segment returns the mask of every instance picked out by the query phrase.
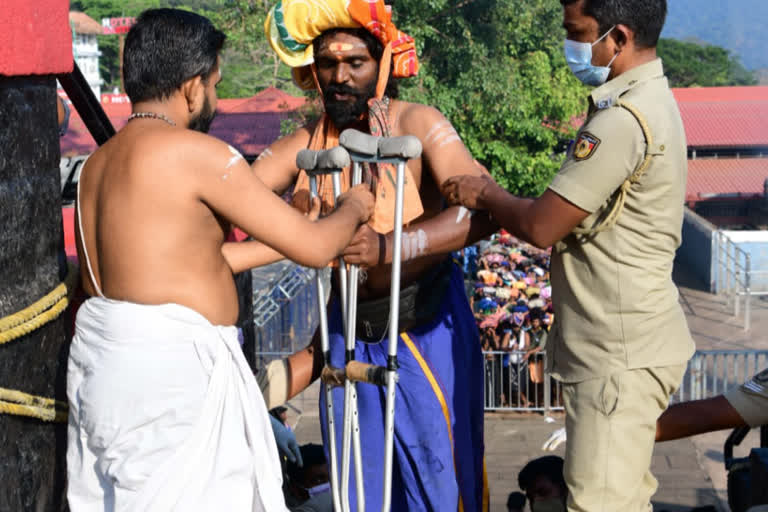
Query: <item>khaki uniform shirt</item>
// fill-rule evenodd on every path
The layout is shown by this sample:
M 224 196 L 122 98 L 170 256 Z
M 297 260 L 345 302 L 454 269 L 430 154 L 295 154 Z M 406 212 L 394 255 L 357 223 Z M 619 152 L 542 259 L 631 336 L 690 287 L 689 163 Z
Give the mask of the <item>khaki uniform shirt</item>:
M 552 296 L 556 319 L 548 349 L 549 365 L 554 377 L 567 382 L 578 382 L 631 369 L 669 366 L 684 363 L 694 353 L 694 347 L 671 275 L 675 252 L 680 244 L 687 174 L 687 150 L 684 129 L 678 108 L 663 72 L 661 61 L 657 59 L 620 75 L 591 93 L 588 116 L 560 171 L 548 188 L 590 214 L 580 227 L 591 228 L 606 214 L 622 183 L 630 177 L 643 160 L 646 152 L 646 141 L 639 123 L 628 110 L 616 106 L 619 99 L 634 105 L 646 119 L 654 140 L 651 150 L 655 156 L 639 183 L 632 185 L 616 225 L 604 232 L 591 236 L 568 235 L 554 247 L 551 260 Z
M 764 425 L 768 425 L 768 369 L 761 372 L 741 386 L 731 389 L 725 393 L 725 397 L 734 408 L 750 427 L 755 427 Z

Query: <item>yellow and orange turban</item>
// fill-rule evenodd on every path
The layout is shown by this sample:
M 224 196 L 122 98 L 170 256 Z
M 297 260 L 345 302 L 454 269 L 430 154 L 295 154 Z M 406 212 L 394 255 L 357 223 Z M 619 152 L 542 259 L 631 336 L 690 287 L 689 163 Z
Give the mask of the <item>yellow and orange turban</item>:
M 384 0 L 281 0 L 269 11 L 265 24 L 265 31 L 270 44 L 282 61 L 293 69 L 293 75 L 298 85 L 307 91 L 316 87 L 309 67 L 314 62 L 312 41 L 327 30 L 342 28 L 365 28 L 385 46 L 391 48 L 393 76 L 401 78 L 415 76 L 419 70 L 419 65 L 413 38 L 397 29 L 391 18 L 391 9 L 384 4 Z

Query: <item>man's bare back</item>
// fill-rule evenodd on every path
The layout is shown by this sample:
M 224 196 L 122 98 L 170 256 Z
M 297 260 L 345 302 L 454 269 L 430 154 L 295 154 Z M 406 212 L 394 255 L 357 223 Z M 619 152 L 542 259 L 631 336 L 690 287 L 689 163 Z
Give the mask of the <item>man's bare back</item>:
M 356 222 L 370 214 L 371 195 L 358 190 L 353 193 L 345 213 L 328 223 L 321 221 L 313 223 L 284 203 L 253 176 L 245 160 L 223 142 L 203 134 L 171 126 L 158 119 L 135 119 L 93 155 L 83 168 L 78 215 L 82 215 L 83 234 L 78 231 L 78 252 L 83 255 L 83 238 L 96 281 L 107 298 L 145 304 L 177 303 L 195 309 L 215 325 L 232 325 L 236 320 L 239 309 L 232 274 L 234 269 L 226 259 L 223 250 L 230 223 L 236 224 L 252 236 L 302 264 L 321 267 L 340 252 L 349 240 Z M 92 295 L 97 291 L 84 272 L 84 289 Z M 312 253 L 299 241 L 314 240 Z

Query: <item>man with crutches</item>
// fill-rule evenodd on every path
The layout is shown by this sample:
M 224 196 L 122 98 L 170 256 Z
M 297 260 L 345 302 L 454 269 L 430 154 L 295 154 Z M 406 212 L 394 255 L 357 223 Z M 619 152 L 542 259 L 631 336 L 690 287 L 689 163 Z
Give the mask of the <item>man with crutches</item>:
M 323 394 L 326 405 L 326 425 L 329 448 L 330 483 L 334 507 L 338 510 L 350 510 L 349 500 L 350 462 L 354 457 L 357 506 L 358 510 L 365 510 L 365 497 L 356 390 L 357 382 L 386 387 L 384 434 L 383 510 L 390 510 L 394 431 L 395 385 L 397 381 L 397 346 L 399 315 L 401 252 L 398 246 L 402 238 L 402 221 L 405 169 L 407 161 L 420 156 L 422 148 L 419 140 L 411 136 L 384 138 L 373 137 L 354 130 L 348 130 L 341 134 L 341 147 L 321 151 L 303 150 L 297 155 L 297 167 L 306 171 L 310 182 L 310 196 L 313 200 L 318 197 L 318 176 L 331 174 L 335 199 L 341 194 L 339 174 L 350 164 L 349 155 L 343 148 L 349 149 L 353 156 L 352 186 L 362 184 L 362 163 L 396 164 L 396 195 L 394 217 L 394 232 L 396 244 L 391 275 L 390 310 L 386 366 L 379 366 L 355 361 L 357 290 L 359 268 L 356 264 L 344 269 L 344 261 L 340 260 L 339 277 L 345 340 L 345 368 L 333 368 L 331 361 L 326 312 L 324 305 L 324 284 L 320 271 L 316 271 L 316 284 L 320 314 L 320 338 L 325 367 L 323 373 Z M 344 385 L 341 462 L 337 459 L 333 389 L 334 385 Z
M 348 359 L 364 364 L 387 368 L 389 359 L 387 337 L 391 310 L 392 262 L 395 253 L 402 257 L 396 346 L 398 382 L 395 387 L 395 401 L 391 510 L 484 511 L 487 500 L 483 463 L 482 360 L 476 326 L 464 290 L 462 275 L 449 258 L 449 253 L 496 231 L 488 217 L 459 208 L 446 209 L 438 186 L 456 174 L 481 172 L 448 120 L 433 108 L 396 100 L 396 83 L 389 78 L 413 76 L 419 69 L 412 39 L 395 28 L 383 1 L 350 0 L 306 2 L 284 0 L 270 12 L 266 25 L 268 38 L 281 59 L 292 67 L 297 84 L 320 91 L 326 113 L 317 124 L 303 127 L 264 150 L 253 171 L 278 194 L 293 186 L 295 203 L 308 205 L 311 177 L 296 165 L 296 156 L 302 149 L 323 150 L 338 146 L 340 133 L 351 127 L 374 137 L 414 136 L 422 143 L 423 153 L 403 168 L 403 222 L 394 222 L 397 166 L 390 162 L 363 162 L 361 180 L 370 186 L 377 200 L 373 218 L 346 249 L 340 271 L 357 264 L 360 270 L 354 293 L 358 294 L 353 334 L 351 354 L 347 351 L 343 299 L 349 290 L 335 276 L 328 308 L 328 343 L 331 367 L 345 369 Z M 380 510 L 384 503 L 386 387 L 359 382 L 356 386 L 364 500 L 367 510 Z M 324 363 L 318 335 L 307 349 L 270 365 L 265 373 L 278 393 L 265 393 L 276 402 L 298 393 L 319 376 Z M 332 389 L 333 416 L 326 415 L 328 402 L 321 392 L 321 422 L 329 460 L 335 452 L 337 476 L 341 485 L 344 438 L 344 386 Z M 318 175 L 317 190 L 325 213 L 333 209 L 333 176 Z M 359 510 L 355 458 L 350 456 L 348 494 L 349 510 Z M 339 174 L 342 191 L 352 183 L 352 165 Z M 330 437 L 327 420 L 333 418 L 334 440 Z M 402 226 L 402 235 L 395 235 L 395 225 Z M 346 440 L 354 447 L 354 434 Z

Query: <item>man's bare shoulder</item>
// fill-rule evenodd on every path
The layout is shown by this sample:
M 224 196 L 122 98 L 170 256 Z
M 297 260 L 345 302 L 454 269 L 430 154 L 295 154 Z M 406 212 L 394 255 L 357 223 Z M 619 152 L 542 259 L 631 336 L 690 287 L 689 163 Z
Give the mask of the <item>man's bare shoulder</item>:
M 447 121 L 444 115 L 436 108 L 426 105 L 396 100 L 392 105 L 399 110 L 399 122 L 401 134 L 410 134 L 423 139 L 436 124 Z
M 173 183 L 176 190 L 183 184 L 191 185 L 195 175 L 208 170 L 224 169 L 229 159 L 243 159 L 238 151 L 219 139 L 200 132 L 184 129 L 152 128 L 125 133 L 121 132 L 115 137 L 113 147 L 103 147 L 109 151 L 109 158 L 113 158 L 125 163 L 136 178 L 146 177 L 156 183 Z
M 286 152 L 293 157 L 298 150 L 306 148 L 308 146 L 317 123 L 315 122 L 302 126 L 293 132 L 278 139 L 268 149 L 269 151 L 265 150 L 268 156 L 279 153 Z

